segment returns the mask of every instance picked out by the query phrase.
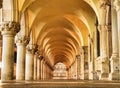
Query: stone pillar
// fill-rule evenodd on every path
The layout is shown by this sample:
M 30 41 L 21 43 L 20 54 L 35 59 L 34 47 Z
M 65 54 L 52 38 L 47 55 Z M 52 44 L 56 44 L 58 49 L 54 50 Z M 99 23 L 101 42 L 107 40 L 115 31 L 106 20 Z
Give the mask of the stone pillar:
M 41 59 L 37 58 L 37 80 L 38 80 L 42 79 L 39 77 L 41 77 L 40 75 L 40 71 L 41 67 L 40 69 L 41 65 L 40 67 L 41 63 L 40 65 L 40 60 Z
M 108 9 L 109 5 L 108 0 L 100 0 L 100 20 L 98 28 L 99 27 L 98 29 L 102 32 L 100 32 L 101 34 L 101 53 L 100 57 L 101 61 L 100 59 L 101 63 L 101 69 L 100 67 L 101 71 L 101 75 L 100 77 L 101 81 L 103 79 L 108 79 L 109 73 L 109 63 L 108 54 L 107 47 L 108 49 L 107 44 L 107 28 L 108 30 L 107 25 L 109 24 L 106 24 L 107 20 L 106 20 L 108 16 L 107 13 L 108 13 Z
M 119 77 L 118 71 L 117 71 L 119 68 L 119 54 L 118 41 L 118 36 L 117 23 L 117 15 L 116 11 L 114 7 L 112 7 L 112 14 L 111 12 L 112 16 L 112 55 L 110 60 L 111 68 L 111 72 L 109 76 L 110 79 L 113 80 L 117 80 Z M 110 2 L 112 2 L 112 6 L 114 6 L 113 0 Z
M 43 74 L 42 72 L 43 76 L 43 81 L 46 77 L 46 63 L 44 59 L 43 64 Z
M 82 46 L 80 49 L 81 62 L 80 65 L 81 66 L 80 79 L 84 80 L 84 50 Z
M 36 51 L 36 47 L 35 49 L 34 45 L 30 44 L 28 46 L 27 44 L 26 51 L 26 67 L 25 76 L 25 80 L 33 80 L 34 76 L 34 54 Z
M 71 79 L 71 65 L 68 69 L 67 74 L 68 72 L 68 77 L 66 78 Z
M 17 35 L 16 38 L 17 52 L 17 59 L 16 72 L 16 80 L 24 80 L 25 78 L 25 61 L 26 49 L 26 45 L 29 41 L 28 40 L 25 36 L 21 35 Z
M 89 34 L 88 37 L 88 59 L 89 71 L 89 79 L 92 80 L 93 80 L 93 70 L 94 62 L 93 59 L 94 61 L 93 57 L 94 59 L 93 52 L 93 40 Z
M 37 58 L 37 53 L 35 53 L 34 58 L 34 80 L 37 80 L 37 62 L 38 56 Z
M 40 63 L 41 66 L 40 69 L 41 67 L 40 76 L 43 81 L 43 68 L 44 70 L 43 65 L 43 58 Z
M 80 75 L 81 68 L 80 64 L 81 62 L 80 55 L 76 55 L 77 63 L 77 79 L 81 79 L 80 78 L 81 73 Z
M 117 13 L 117 23 L 113 25 L 115 25 L 115 27 L 118 33 L 118 34 L 114 34 L 119 36 L 116 36 L 116 42 L 115 43 L 117 43 L 118 40 L 118 47 L 117 46 L 115 47 L 115 44 L 114 47 L 115 49 L 114 49 L 114 55 L 119 53 L 119 55 L 118 58 L 116 57 L 116 59 L 118 59 L 119 58 L 119 63 L 117 62 L 118 60 L 116 60 L 117 63 L 114 63 L 116 65 L 114 66 L 114 70 L 117 70 L 115 72 L 118 73 L 117 77 L 118 77 L 118 79 L 120 79 L 120 76 L 119 75 L 120 73 L 119 72 L 120 72 L 120 0 L 116 0 L 114 1 L 114 5 L 116 9 L 116 13 Z M 117 48 L 119 52 L 117 53 Z M 116 27 L 116 24 L 117 24 L 117 27 Z M 119 39 L 117 40 L 117 39 Z M 118 37 L 118 38 L 117 38 Z M 117 45 L 117 44 L 116 45 Z M 119 47 L 119 48 L 118 47 Z M 117 71 L 117 72 L 116 72 Z
M 38 55 L 37 64 L 37 80 L 40 80 L 42 78 L 41 75 L 41 62 L 43 58 L 43 56 L 42 55 Z
M 88 46 L 83 46 L 84 52 L 84 79 L 87 80 L 89 79 L 89 71 L 88 58 Z
M 2 81 L 11 80 L 13 79 L 13 75 L 14 71 L 13 73 L 14 69 L 14 37 L 16 33 L 20 30 L 20 25 L 18 23 L 11 21 L 7 22 L 3 22 L 1 26 L 1 30 L 3 37 L 3 42 L 2 46 L 3 44 L 2 53 L 2 64 L 1 79 Z
M 71 66 L 71 69 L 72 79 L 77 79 L 77 59 L 75 59 L 75 60 Z

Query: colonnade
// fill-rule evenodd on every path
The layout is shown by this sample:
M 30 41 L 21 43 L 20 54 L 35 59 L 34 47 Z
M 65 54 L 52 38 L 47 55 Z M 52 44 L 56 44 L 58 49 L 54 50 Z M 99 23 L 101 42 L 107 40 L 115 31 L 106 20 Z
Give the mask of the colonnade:
M 37 80 L 42 79 L 49 78 L 48 73 L 50 74 L 52 70 L 49 67 L 46 63 L 42 56 L 37 53 L 36 54 L 37 50 L 37 49 L 36 45 L 30 44 L 28 44 L 29 40 L 25 36 L 19 35 L 16 36 L 17 53 L 17 57 L 16 74 L 16 80 Z M 3 38 L 2 59 L 2 63 L 1 80 L 4 81 L 8 80 L 12 80 L 14 75 L 14 41 L 15 43 L 14 39 L 16 34 L 20 29 L 20 25 L 18 23 L 11 21 L 12 22 L 7 22 L 2 24 L 1 33 L 2 31 Z
M 68 68 L 68 78 L 71 78 L 72 74 L 76 76 L 76 79 L 86 79 L 84 80 L 90 79 L 94 79 L 94 75 L 92 74 L 96 73 L 99 77 L 99 79 L 104 80 L 108 79 L 113 80 L 120 78 L 120 28 L 120 0 L 111 0 L 111 4 L 108 0 L 100 0 L 99 12 L 100 14 L 98 25 L 98 29 L 100 36 L 100 56 L 97 57 L 96 53 L 98 50 L 97 51 L 97 46 L 95 46 L 96 41 L 97 42 L 95 38 L 93 38 L 93 35 L 88 35 L 88 46 L 82 46 L 80 50 L 80 54 L 76 55 L 74 63 Z M 14 70 L 14 43 L 16 43 L 17 49 L 17 56 L 16 75 L 16 80 L 37 80 L 51 78 L 51 75 L 52 69 L 49 65 L 45 58 L 41 55 L 38 52 L 36 45 L 34 44 L 29 43 L 29 38 L 24 35 L 17 34 L 20 30 L 20 25 L 17 21 L 16 18 L 12 15 L 10 14 L 14 12 L 13 10 L 6 7 L 5 10 L 11 13 L 6 13 L 0 28 L 2 36 L 2 43 L 3 41 L 2 48 L 2 70 L 1 79 L 2 81 L 7 80 L 12 80 L 14 75 L 13 76 Z M 1 0 L 0 1 L 0 8 L 2 8 L 1 1 Z M 7 17 L 9 14 L 11 18 Z M 111 16 L 108 14 L 112 14 Z

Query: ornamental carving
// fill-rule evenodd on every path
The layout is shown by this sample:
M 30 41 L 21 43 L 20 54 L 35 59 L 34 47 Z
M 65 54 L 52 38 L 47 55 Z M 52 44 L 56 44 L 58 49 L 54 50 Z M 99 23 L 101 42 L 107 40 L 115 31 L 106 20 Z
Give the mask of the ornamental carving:
M 21 43 L 27 45 L 29 42 L 30 38 L 23 35 L 16 35 L 15 40 L 15 42 L 20 44 Z
M 100 0 L 100 8 L 106 9 L 108 5 L 109 7 L 111 5 L 109 0 Z
M 6 33 L 11 34 L 15 34 L 19 32 L 20 30 L 20 24 L 14 21 L 10 21 L 6 22 L 3 22 L 0 26 L 0 31 L 2 31 L 2 34 L 8 34 Z
M 113 8 L 117 10 L 115 11 L 120 11 L 120 1 L 118 0 L 114 0 L 114 7 L 116 8 Z
M 80 55 L 76 55 L 76 58 L 79 59 L 80 59 L 81 56 Z
M 29 44 L 28 44 L 26 48 L 26 52 L 29 53 L 36 54 L 34 53 L 38 51 L 37 45 Z
M 41 61 L 44 57 L 42 55 L 39 55 L 38 57 Z

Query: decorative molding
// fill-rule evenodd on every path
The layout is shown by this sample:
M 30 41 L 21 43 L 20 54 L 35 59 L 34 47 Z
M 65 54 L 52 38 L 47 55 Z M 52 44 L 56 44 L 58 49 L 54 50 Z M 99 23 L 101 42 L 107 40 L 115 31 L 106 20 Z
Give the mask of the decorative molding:
M 41 61 L 44 57 L 42 55 L 39 55 L 38 57 Z
M 27 45 L 29 43 L 30 39 L 30 38 L 23 35 L 17 35 L 16 34 L 15 39 L 16 44 L 23 44 Z
M 114 6 L 117 12 L 120 11 L 120 1 L 118 0 L 114 0 Z
M 107 6 L 111 6 L 111 2 L 108 0 L 100 0 L 100 8 L 106 9 Z
M 2 22 L 0 26 L 0 30 L 2 33 L 2 35 L 14 35 L 20 31 L 20 24 L 18 22 L 12 21 L 8 21 L 6 22 Z
M 80 55 L 76 55 L 76 58 L 79 59 L 82 57 Z
M 36 54 L 34 53 L 38 51 L 38 47 L 35 43 L 35 45 L 33 44 L 28 44 L 26 48 L 26 53 Z

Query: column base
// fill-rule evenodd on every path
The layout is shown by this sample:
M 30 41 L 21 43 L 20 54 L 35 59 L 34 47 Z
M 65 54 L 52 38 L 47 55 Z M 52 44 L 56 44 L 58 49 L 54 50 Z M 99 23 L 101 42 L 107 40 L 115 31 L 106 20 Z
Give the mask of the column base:
M 97 66 L 96 70 L 99 78 L 101 80 L 108 80 L 109 78 L 109 62 L 108 57 L 105 57 L 101 56 L 97 58 Z
M 84 73 L 84 80 L 88 80 L 89 78 L 88 74 L 89 75 L 88 73 Z
M 109 73 L 102 73 L 101 76 L 100 80 L 109 80 Z
M 118 54 L 112 54 L 111 58 L 110 59 L 111 69 L 111 73 L 109 75 L 109 79 L 112 80 L 116 80 L 120 79 L 120 75 L 119 70 L 120 69 L 119 66 L 119 61 Z
M 120 80 L 120 73 L 113 72 L 115 73 L 110 73 L 109 76 L 109 80 Z
M 13 80 L 13 75 L 11 74 L 2 74 L 1 79 L 1 81 L 6 81 Z
M 27 78 L 24 80 L 29 80 L 29 81 L 33 80 L 33 77 L 29 77 L 31 78 Z

